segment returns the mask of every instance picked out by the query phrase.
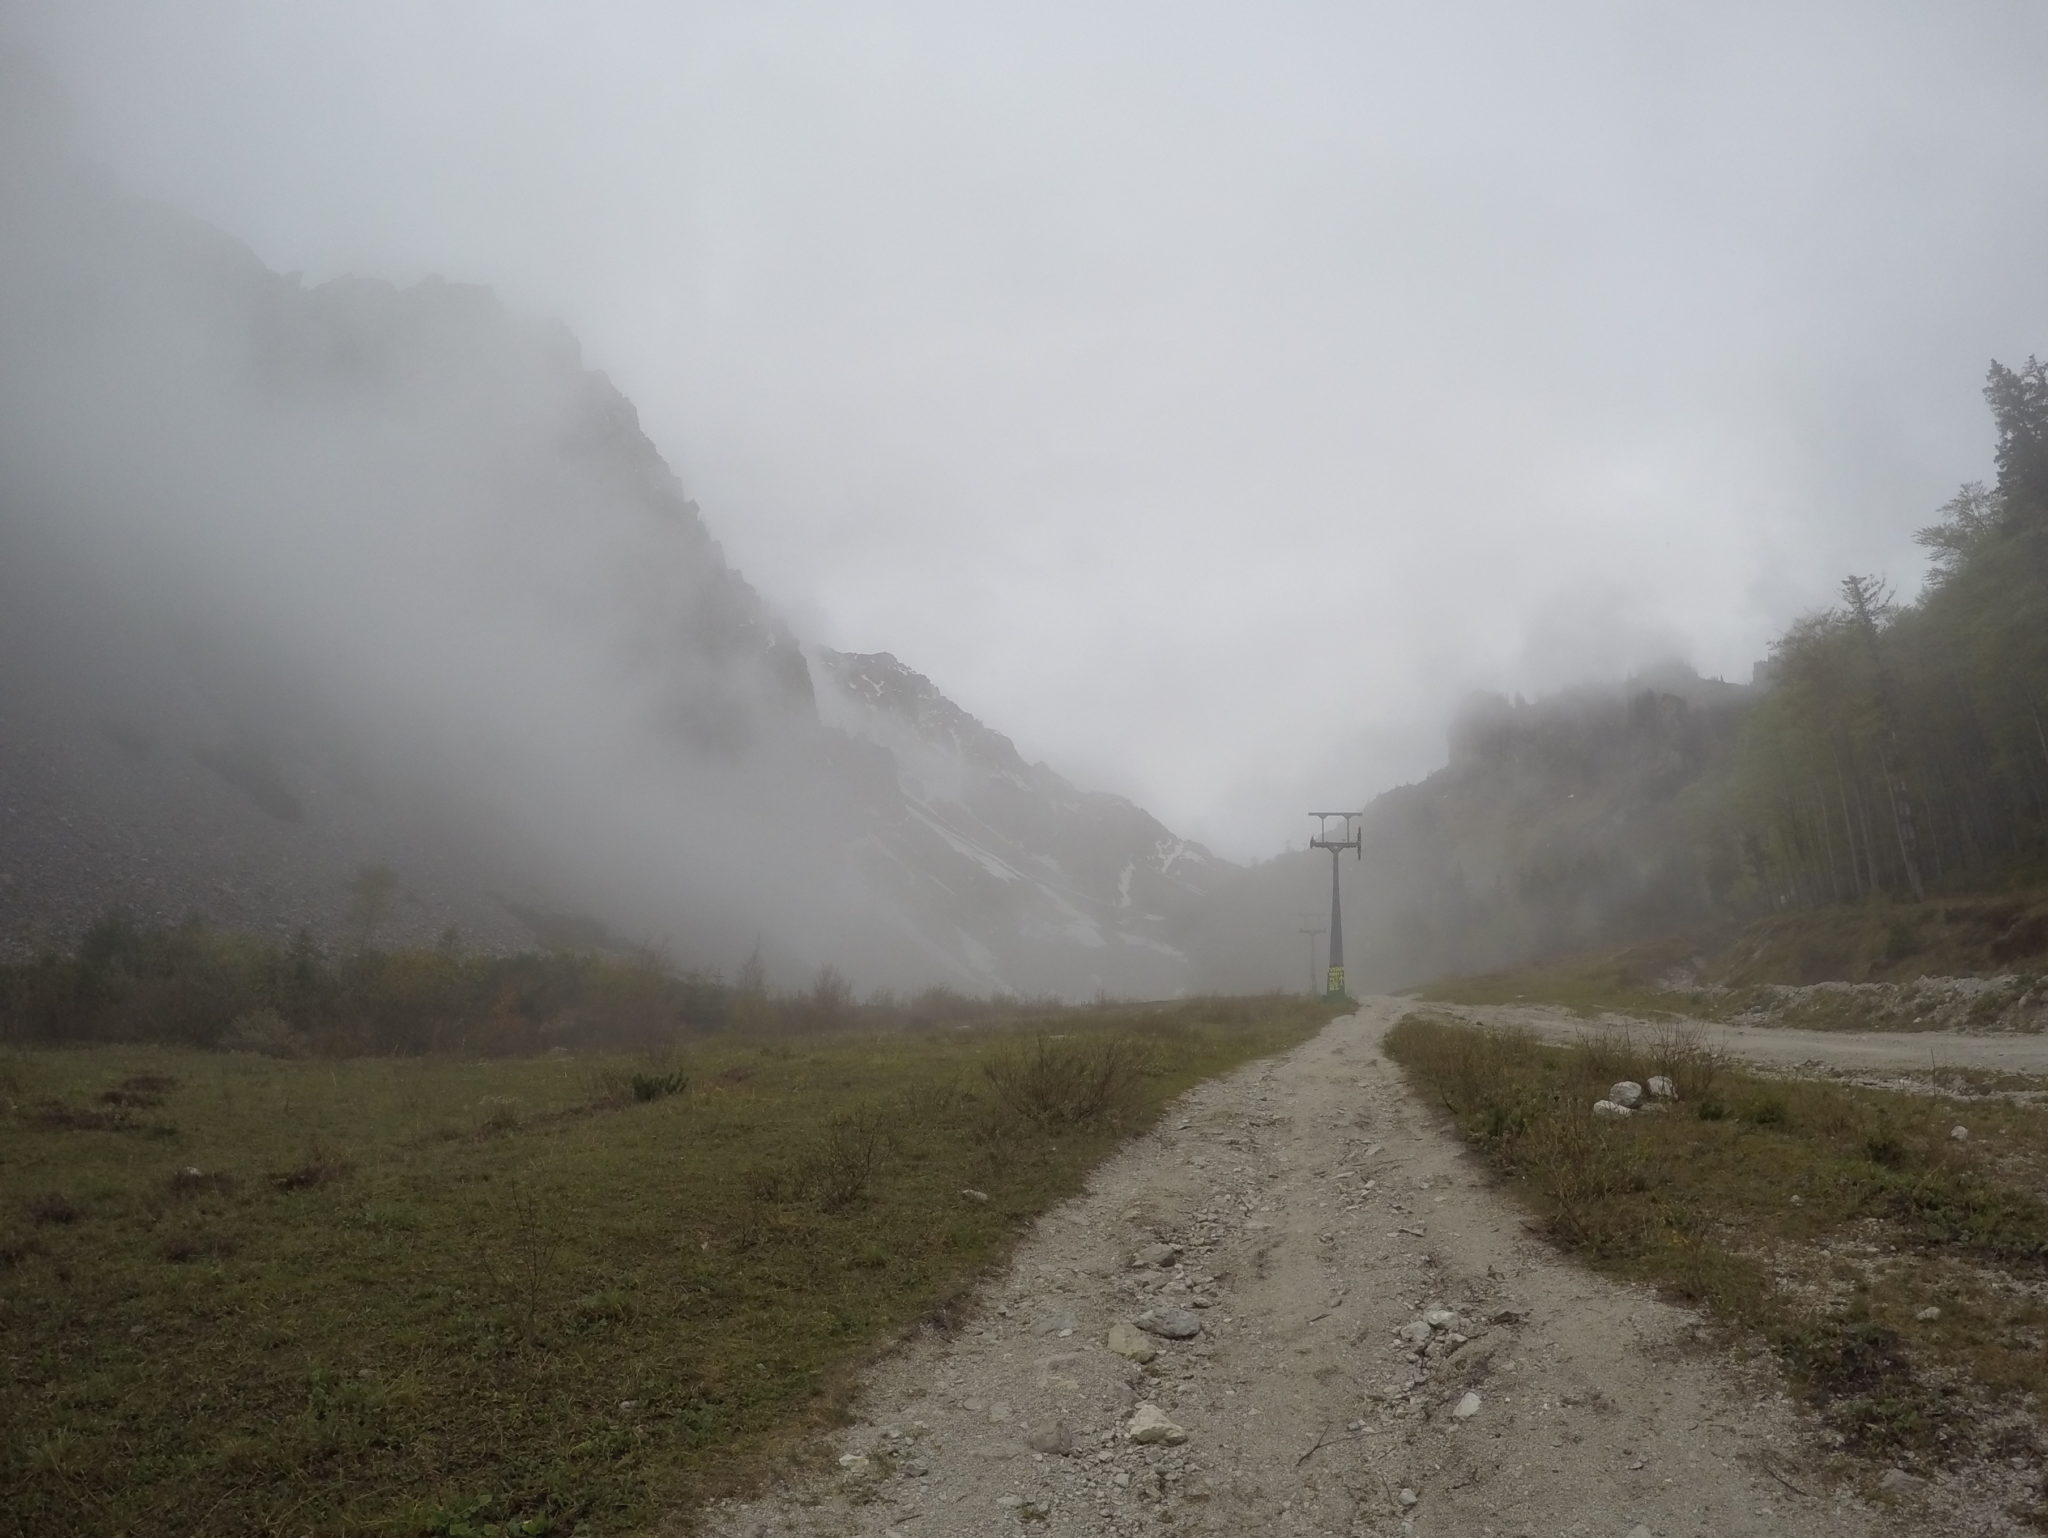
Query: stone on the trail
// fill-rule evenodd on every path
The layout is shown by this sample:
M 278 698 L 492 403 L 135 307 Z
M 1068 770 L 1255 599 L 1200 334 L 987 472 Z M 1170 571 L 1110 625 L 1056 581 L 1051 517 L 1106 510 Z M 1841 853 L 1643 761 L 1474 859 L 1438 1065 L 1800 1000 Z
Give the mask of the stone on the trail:
M 1628 1118 L 1634 1113 L 1631 1109 L 1614 1101 L 1602 1099 L 1593 1105 L 1592 1111 L 1595 1116 L 1617 1118 Z
M 1673 1079 L 1663 1075 L 1653 1075 L 1647 1081 L 1647 1088 L 1651 1096 L 1658 1099 L 1677 1099 L 1677 1092 Z
M 1941 1311 L 1939 1307 L 1930 1305 L 1917 1311 L 1915 1317 L 1919 1322 L 1932 1322 L 1941 1319 Z
M 1157 1243 L 1141 1248 L 1134 1253 L 1131 1263 L 1133 1268 L 1167 1268 L 1175 1264 L 1180 1258 L 1182 1253 L 1179 1246 L 1166 1243 Z
M 1419 1497 L 1411 1488 L 1403 1487 L 1398 1493 L 1399 1504 L 1404 1507 L 1413 1507 L 1418 1503 Z
M 976 1204 L 986 1204 L 990 1199 L 987 1193 L 971 1188 L 963 1188 L 959 1194 L 963 1199 Z
M 1635 1081 L 1620 1081 L 1612 1085 L 1607 1098 L 1615 1104 L 1632 1109 L 1643 1101 L 1644 1094 L 1643 1086 Z
M 857 1480 L 868 1478 L 873 1472 L 873 1464 L 865 1454 L 848 1454 L 840 1456 L 838 1463 L 843 1478 Z
M 1180 1445 L 1187 1440 L 1187 1432 L 1163 1413 L 1156 1404 L 1141 1401 L 1124 1427 L 1129 1440 L 1140 1445 Z
M 1034 1334 L 1042 1337 L 1071 1335 L 1078 1326 L 1075 1311 L 1070 1307 L 1059 1305 L 1039 1309 L 1033 1317 L 1031 1328 Z
M 1903 1493 L 1921 1488 L 1927 1483 L 1924 1479 L 1901 1468 L 1891 1468 L 1879 1480 L 1880 1489 L 1894 1493 Z
M 1481 1407 L 1481 1398 L 1477 1393 L 1468 1391 L 1458 1402 L 1452 1413 L 1457 1420 L 1468 1420 L 1478 1413 Z
M 1416 1320 L 1403 1325 L 1397 1332 L 1399 1338 L 1411 1345 L 1424 1345 L 1431 1339 L 1432 1331 L 1428 1323 L 1423 1320 Z
M 1027 1522 L 1044 1521 L 1051 1515 L 1052 1508 L 1049 1502 L 1036 1500 L 1026 1500 L 1016 1509 L 1020 1519 Z
M 1432 1328 L 1441 1329 L 1449 1329 L 1457 1323 L 1458 1317 L 1454 1311 L 1440 1308 L 1426 1311 L 1423 1315 L 1423 1321 Z
M 1133 1320 L 1138 1328 L 1151 1334 L 1177 1340 L 1191 1339 L 1200 1334 L 1203 1327 L 1200 1318 L 1192 1311 L 1173 1307 L 1147 1309 Z
M 1070 1455 L 1075 1449 L 1073 1432 L 1068 1424 L 1061 1420 L 1034 1427 L 1025 1438 L 1027 1446 L 1033 1451 L 1042 1454 L 1063 1456 Z
M 1114 1353 L 1140 1364 L 1148 1363 L 1157 1357 L 1158 1349 L 1143 1333 L 1128 1323 L 1119 1322 L 1111 1326 L 1106 1341 L 1107 1348 Z
M 993 1423 L 1002 1423 L 1007 1422 L 1013 1418 L 1013 1409 L 1008 1403 L 999 1401 L 990 1404 L 987 1411 L 988 1419 Z
M 1969 1130 L 1964 1125 L 1957 1125 L 1950 1130 L 1950 1138 L 1957 1141 L 1967 1141 L 1970 1136 Z

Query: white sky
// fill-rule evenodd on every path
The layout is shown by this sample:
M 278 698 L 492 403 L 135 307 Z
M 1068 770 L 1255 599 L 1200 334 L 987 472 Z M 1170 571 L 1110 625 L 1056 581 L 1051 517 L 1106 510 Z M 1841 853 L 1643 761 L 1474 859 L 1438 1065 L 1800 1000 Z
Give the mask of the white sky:
M 1362 799 L 1440 762 L 1444 716 L 1472 688 L 1535 691 L 1680 652 L 1706 672 L 1742 678 L 1773 635 L 1853 568 L 1918 586 L 1912 534 L 1962 480 L 1989 475 L 1985 364 L 2048 350 L 2048 9 L 2035 0 L 1731 4 L 690 4 L 653 0 L 13 0 L 72 99 L 79 138 L 129 184 L 213 219 L 283 270 L 484 280 L 522 307 L 561 316 L 630 395 L 733 559 L 810 640 L 898 654 L 1037 758 L 1145 803 L 1178 829 L 1245 856 L 1300 838 L 1305 807 Z

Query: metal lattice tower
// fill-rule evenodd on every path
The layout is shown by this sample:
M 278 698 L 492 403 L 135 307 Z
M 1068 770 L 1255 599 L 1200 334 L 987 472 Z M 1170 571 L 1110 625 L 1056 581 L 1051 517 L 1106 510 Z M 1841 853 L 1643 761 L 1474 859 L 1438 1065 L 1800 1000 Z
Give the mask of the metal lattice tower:
M 1310 816 L 1318 820 L 1318 834 L 1310 840 L 1310 848 L 1327 849 L 1332 854 L 1332 877 L 1327 976 L 1325 998 L 1334 1001 L 1348 998 L 1345 980 L 1339 870 L 1342 852 L 1349 850 L 1362 860 L 1362 831 L 1356 825 L 1362 817 L 1362 812 L 1310 812 Z M 1339 821 L 1342 837 L 1332 837 L 1328 823 L 1334 819 Z

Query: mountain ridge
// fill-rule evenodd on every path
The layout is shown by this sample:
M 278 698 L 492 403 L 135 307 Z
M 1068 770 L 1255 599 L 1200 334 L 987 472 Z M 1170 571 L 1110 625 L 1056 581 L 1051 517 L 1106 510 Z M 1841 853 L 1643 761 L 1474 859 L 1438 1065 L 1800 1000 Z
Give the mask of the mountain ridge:
M 388 866 L 401 894 L 380 921 L 393 937 L 457 927 L 475 943 L 513 947 L 567 928 L 666 947 L 682 964 L 728 968 L 755 949 L 784 980 L 829 963 L 865 986 L 944 982 L 983 991 L 1177 994 L 1190 973 L 1152 899 L 1186 901 L 1187 885 L 1143 850 L 1173 837 L 1131 803 L 1080 791 L 919 680 L 921 719 L 865 709 L 837 680 L 731 564 L 628 401 L 558 324 L 525 319 L 480 285 L 342 277 L 313 287 L 270 271 L 240 242 L 170 207 L 133 198 L 31 135 L 0 131 L 0 556 L 0 944 L 14 951 L 67 941 L 106 908 L 343 936 L 361 872 Z M 1116 902 L 1092 846 L 1106 828 L 1131 868 Z M 926 783 L 941 770 L 973 788 L 964 799 Z

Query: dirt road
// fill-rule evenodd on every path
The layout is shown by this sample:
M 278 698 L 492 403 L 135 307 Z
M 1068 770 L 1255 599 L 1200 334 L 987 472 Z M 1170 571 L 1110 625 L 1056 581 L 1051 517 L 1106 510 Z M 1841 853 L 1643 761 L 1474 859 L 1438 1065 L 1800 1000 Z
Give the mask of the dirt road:
M 1813 1063 L 1844 1069 L 1908 1070 L 1938 1068 L 1973 1068 L 2048 1075 L 2048 1034 L 1973 1034 L 1957 1032 L 1858 1032 L 1749 1027 L 1699 1020 L 1625 1021 L 1612 1017 L 1594 1022 L 1565 1010 L 1533 1005 L 1482 1006 L 1410 1004 L 1484 1023 L 1517 1026 L 1554 1040 L 1571 1040 L 1591 1030 L 1629 1029 L 1644 1041 L 1673 1026 L 1698 1033 L 1701 1042 L 1730 1054 L 1766 1065 L 1788 1066 Z
M 1882 1513 L 1826 1489 L 1788 1404 L 1690 1345 L 1695 1317 L 1576 1269 L 1531 1235 L 1377 1050 L 1407 1001 L 1373 1000 L 1299 1049 L 1191 1091 L 1160 1127 L 1100 1169 L 1089 1191 L 1041 1222 L 961 1332 L 916 1342 L 876 1370 L 859 1420 L 831 1449 L 824 1469 L 758 1502 L 714 1509 L 706 1527 L 721 1538 L 968 1538 L 972 1535 L 1471 1535 L 1475 1538 L 1737 1538 L 1741 1535 L 1864 1535 L 1955 1530 Z M 1147 1404 L 1182 1432 L 1145 1446 L 1129 1430 Z M 1145 1367 L 1106 1347 L 1113 1325 L 1159 1352 Z M 1156 1325 L 1202 1328 L 1186 1341 L 1125 1332 L 1150 1310 Z

